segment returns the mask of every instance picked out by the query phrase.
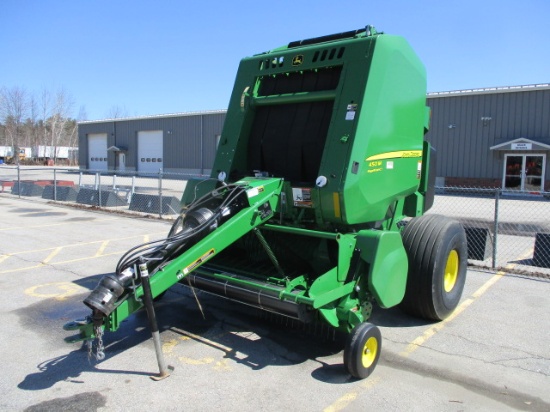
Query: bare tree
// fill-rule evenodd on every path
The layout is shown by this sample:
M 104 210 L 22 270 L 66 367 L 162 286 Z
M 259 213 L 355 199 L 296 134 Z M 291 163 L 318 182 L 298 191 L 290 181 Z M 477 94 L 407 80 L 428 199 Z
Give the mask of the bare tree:
M 49 140 L 49 131 L 48 127 L 47 120 L 51 115 L 51 111 L 52 101 L 51 93 L 48 89 L 43 89 L 40 94 L 39 109 L 40 120 L 39 125 L 40 132 L 38 141 L 39 140 L 37 145 L 41 145 L 46 146 Z
M 1 122 L 0 125 L 0 145 L 6 145 L 5 127 Z
M 39 140 L 40 128 L 39 130 L 38 106 L 34 95 L 30 95 L 28 102 L 28 116 L 25 120 L 23 134 L 24 132 L 24 138 L 21 145 L 31 147 L 37 145 Z
M 4 101 L 5 100 L 4 93 L 4 88 L 0 89 L 0 133 L 2 145 L 7 145 L 6 128 L 4 124 L 5 120 L 3 114 L 3 108 L 5 104 Z
M 119 118 L 128 117 L 128 112 L 125 106 L 123 106 L 113 105 L 106 113 L 106 118 L 113 119 Z
M 54 95 L 49 90 L 45 89 L 41 92 L 39 107 L 41 120 L 39 123 L 40 132 L 39 145 L 48 146 L 52 149 L 40 153 L 39 156 L 49 157 L 50 156 L 54 158 L 57 156 L 57 147 L 71 141 L 71 136 L 74 132 L 69 126 L 70 120 L 70 113 L 74 104 L 72 97 L 64 88 L 60 88 Z
M 88 118 L 85 106 L 83 105 L 81 105 L 79 109 L 79 112 L 77 117 L 77 121 L 83 121 L 88 120 Z
M 22 140 L 24 119 L 27 117 L 29 108 L 29 96 L 27 92 L 24 88 L 18 87 L 7 88 L 5 87 L 0 90 L 1 97 L 0 100 L 0 116 L 4 124 L 6 137 L 8 141 L 13 148 L 15 162 L 19 164 L 19 148 Z
M 75 119 L 70 119 L 67 123 L 66 127 L 67 139 L 64 143 L 71 148 L 78 147 L 78 121 Z M 69 153 L 69 162 L 72 164 L 75 159 L 73 158 L 71 153 Z
M 67 138 L 68 125 L 70 121 L 70 113 L 74 104 L 73 100 L 69 93 L 64 88 L 60 88 L 55 95 L 54 102 L 53 113 L 49 120 L 51 135 L 51 145 L 54 151 L 53 156 L 55 161 L 57 154 L 57 147 L 63 143 Z
M 23 87 L 1 87 L 0 92 L 0 142 L 4 145 L 12 146 L 14 153 L 15 161 L 19 163 L 19 149 L 23 146 L 41 146 L 45 148 L 36 155 L 40 157 L 51 157 L 55 159 L 58 153 L 58 146 L 75 146 L 77 142 L 77 121 L 71 118 L 71 113 L 74 103 L 72 96 L 63 87 L 53 93 L 47 89 L 43 89 L 36 99 L 36 94 L 29 94 Z M 79 117 L 86 118 L 85 109 L 81 107 Z

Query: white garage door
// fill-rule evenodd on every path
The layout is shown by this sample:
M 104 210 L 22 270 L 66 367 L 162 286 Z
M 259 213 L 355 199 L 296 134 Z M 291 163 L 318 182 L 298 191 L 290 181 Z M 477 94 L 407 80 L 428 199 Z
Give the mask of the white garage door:
M 163 132 L 161 131 L 142 131 L 138 132 L 138 171 L 143 172 L 147 172 L 158 173 L 163 167 Z
M 107 134 L 103 133 L 99 134 L 88 134 L 88 164 L 89 169 L 94 170 L 108 170 L 107 155 Z

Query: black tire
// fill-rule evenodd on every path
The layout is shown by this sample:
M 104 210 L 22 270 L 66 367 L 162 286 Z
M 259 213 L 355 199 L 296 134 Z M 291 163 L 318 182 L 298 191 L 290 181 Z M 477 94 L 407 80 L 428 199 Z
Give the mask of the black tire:
M 374 370 L 378 362 L 382 346 L 381 332 L 377 326 L 364 322 L 355 327 L 348 336 L 344 352 L 344 365 L 349 373 L 356 378 L 363 379 L 369 376 Z
M 409 268 L 405 296 L 400 306 L 405 312 L 418 317 L 433 320 L 442 320 L 451 314 L 457 306 L 461 297 L 466 279 L 467 265 L 467 243 L 465 231 L 460 223 L 447 217 L 436 215 L 426 215 L 412 219 L 403 231 L 403 241 L 408 257 Z

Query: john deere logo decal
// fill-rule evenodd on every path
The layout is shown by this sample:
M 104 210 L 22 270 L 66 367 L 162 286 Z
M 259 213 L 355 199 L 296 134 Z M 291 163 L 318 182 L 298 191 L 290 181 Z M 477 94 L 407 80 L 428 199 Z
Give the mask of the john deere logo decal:
M 292 65 L 294 66 L 301 65 L 303 63 L 303 59 L 304 59 L 303 55 L 296 55 L 298 56 L 294 56 L 292 60 Z

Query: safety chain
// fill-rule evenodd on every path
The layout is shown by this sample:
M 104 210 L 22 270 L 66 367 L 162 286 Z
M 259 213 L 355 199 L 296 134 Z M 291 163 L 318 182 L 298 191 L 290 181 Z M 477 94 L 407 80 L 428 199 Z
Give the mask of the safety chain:
M 88 360 L 89 362 L 93 356 L 97 361 L 101 361 L 105 359 L 105 356 L 103 340 L 103 334 L 104 332 L 101 326 L 94 326 L 95 342 L 96 351 L 95 352 L 95 356 L 93 351 L 94 341 L 93 339 L 88 340 L 85 342 L 87 349 L 87 354 Z
M 105 359 L 105 356 L 103 340 L 103 328 L 100 326 L 94 326 L 94 333 L 96 337 L 96 352 L 95 356 L 97 361 L 101 361 Z

